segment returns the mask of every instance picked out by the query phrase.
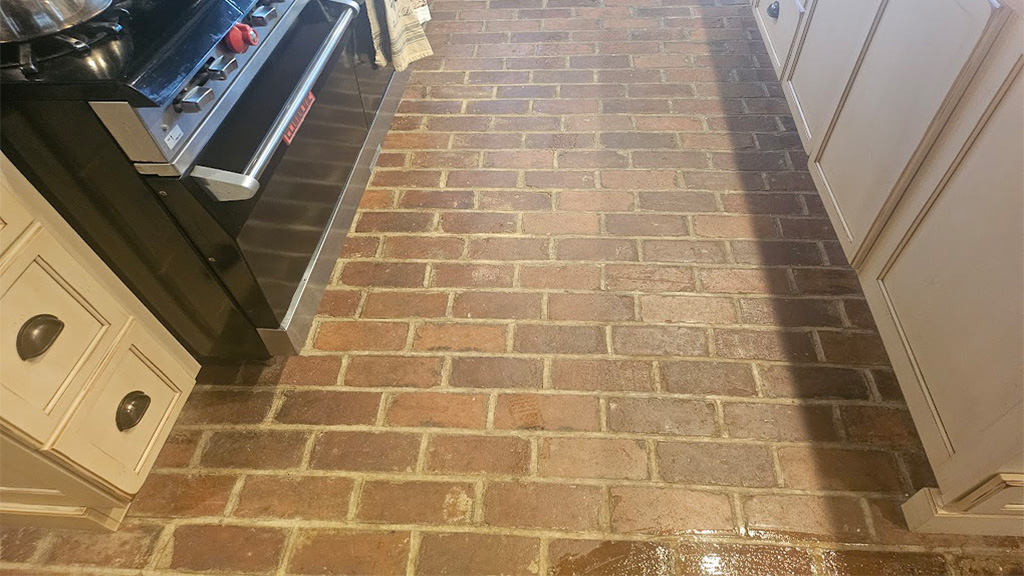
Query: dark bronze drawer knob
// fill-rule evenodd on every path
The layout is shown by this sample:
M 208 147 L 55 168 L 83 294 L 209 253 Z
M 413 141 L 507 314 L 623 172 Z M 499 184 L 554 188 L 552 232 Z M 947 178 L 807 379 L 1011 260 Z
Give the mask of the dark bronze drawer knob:
M 20 329 L 16 341 L 17 353 L 22 360 L 28 360 L 42 355 L 50 348 L 64 328 L 64 323 L 55 316 L 48 314 L 39 314 L 28 319 Z
M 768 16 L 776 20 L 779 16 L 780 9 L 780 5 L 778 1 L 774 1 L 767 7 L 766 12 Z
M 143 392 L 137 390 L 129 393 L 123 398 L 118 407 L 115 420 L 119 431 L 124 431 L 134 427 L 140 422 L 147 410 L 151 402 L 151 398 Z

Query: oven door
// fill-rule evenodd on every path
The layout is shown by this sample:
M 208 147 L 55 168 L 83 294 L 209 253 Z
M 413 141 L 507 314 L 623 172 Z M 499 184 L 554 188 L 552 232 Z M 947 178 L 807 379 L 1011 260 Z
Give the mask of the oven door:
M 188 197 L 166 198 L 168 206 L 260 330 L 271 353 L 293 353 L 302 348 L 309 326 L 295 326 L 295 315 L 313 316 L 317 302 L 302 301 L 304 292 L 322 290 L 328 278 L 361 196 L 361 188 L 347 195 L 346 187 L 368 131 L 355 71 L 354 33 L 359 4 L 346 1 L 312 0 L 199 155 L 189 175 L 180 180 Z

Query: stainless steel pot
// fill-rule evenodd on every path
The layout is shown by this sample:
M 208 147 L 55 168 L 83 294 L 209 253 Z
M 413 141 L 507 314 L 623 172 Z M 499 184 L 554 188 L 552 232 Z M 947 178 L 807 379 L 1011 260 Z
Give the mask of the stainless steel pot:
M 0 43 L 23 41 L 55 33 L 92 18 L 110 6 L 112 0 L 1 0 L 0 5 Z

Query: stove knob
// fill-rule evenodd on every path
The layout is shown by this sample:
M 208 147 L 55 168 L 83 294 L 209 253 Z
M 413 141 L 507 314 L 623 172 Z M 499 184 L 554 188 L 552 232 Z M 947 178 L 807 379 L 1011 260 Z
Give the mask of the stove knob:
M 277 17 L 277 13 L 276 8 L 269 6 L 260 6 L 253 11 L 250 16 L 250 22 L 256 26 L 264 26 L 268 24 Z
M 253 28 L 245 24 L 240 23 L 236 23 L 224 38 L 224 42 L 227 48 L 236 53 L 242 53 L 246 51 L 249 46 L 256 46 L 259 42 L 259 35 Z
M 229 74 L 238 68 L 238 62 L 234 57 L 223 55 L 217 57 L 209 66 L 208 71 L 211 78 L 215 80 L 226 80 Z
M 210 103 L 214 100 L 214 93 L 212 89 L 198 86 L 188 91 L 182 98 L 180 102 L 181 111 L 187 113 L 194 113 L 202 111 L 203 107 Z

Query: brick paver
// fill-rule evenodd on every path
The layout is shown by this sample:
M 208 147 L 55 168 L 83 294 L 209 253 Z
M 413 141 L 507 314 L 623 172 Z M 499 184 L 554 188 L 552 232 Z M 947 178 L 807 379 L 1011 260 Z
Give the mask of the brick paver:
M 112 535 L 4 528 L 3 571 L 15 574 L 95 574 L 176 573 L 344 575 L 595 574 L 1021 574 L 1020 539 L 912 534 L 905 529 L 898 504 L 933 479 L 859 290 L 804 166 L 807 162 L 746 0 L 433 0 L 429 31 L 437 56 L 418 63 L 303 356 L 234 372 L 209 373 L 194 395 L 122 531 Z

